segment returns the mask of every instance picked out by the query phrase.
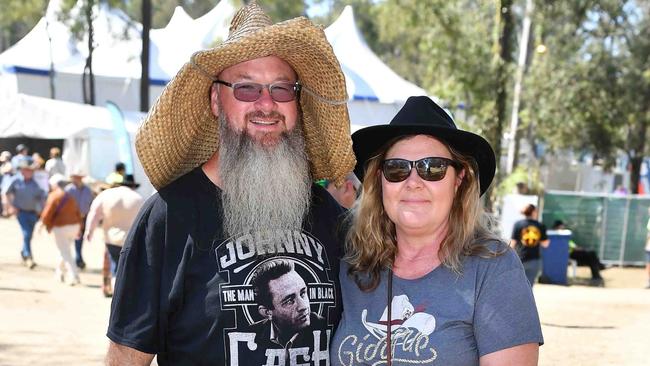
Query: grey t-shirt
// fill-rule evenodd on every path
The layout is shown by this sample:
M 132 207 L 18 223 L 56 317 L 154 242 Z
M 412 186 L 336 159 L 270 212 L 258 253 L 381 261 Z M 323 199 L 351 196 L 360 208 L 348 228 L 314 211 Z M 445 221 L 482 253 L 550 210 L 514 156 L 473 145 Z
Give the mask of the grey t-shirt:
M 420 279 L 406 280 L 393 276 L 391 335 L 394 365 L 479 365 L 479 357 L 500 350 L 527 343 L 544 343 L 538 315 L 531 288 L 526 279 L 521 262 L 515 252 L 509 249 L 504 254 L 495 258 L 464 257 L 462 275 L 458 275 L 441 265 Z M 377 289 L 368 293 L 361 291 L 347 273 L 348 266 L 342 262 L 340 273 L 343 298 L 343 315 L 330 346 L 332 365 L 375 365 L 384 363 L 386 358 L 387 306 L 387 272 L 382 273 L 381 281 Z

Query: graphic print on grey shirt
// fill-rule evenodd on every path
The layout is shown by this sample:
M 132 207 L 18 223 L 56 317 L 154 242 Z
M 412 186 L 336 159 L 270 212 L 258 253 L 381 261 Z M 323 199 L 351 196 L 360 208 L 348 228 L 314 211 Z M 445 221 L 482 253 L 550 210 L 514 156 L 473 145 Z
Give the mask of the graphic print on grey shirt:
M 394 276 L 391 317 L 387 312 L 387 297 L 386 272 L 382 273 L 381 281 L 377 289 L 368 293 L 362 292 L 347 274 L 348 266 L 342 263 L 340 274 L 344 309 L 342 319 L 332 341 L 331 350 L 332 365 L 379 365 L 385 363 L 387 322 L 391 321 L 391 345 L 394 365 L 478 365 L 479 357 L 500 350 L 527 343 L 543 343 L 540 324 L 532 292 L 524 274 L 520 260 L 512 250 L 508 250 L 504 255 L 494 258 L 465 257 L 463 261 L 463 273 L 460 277 L 442 265 L 420 279 L 407 280 Z

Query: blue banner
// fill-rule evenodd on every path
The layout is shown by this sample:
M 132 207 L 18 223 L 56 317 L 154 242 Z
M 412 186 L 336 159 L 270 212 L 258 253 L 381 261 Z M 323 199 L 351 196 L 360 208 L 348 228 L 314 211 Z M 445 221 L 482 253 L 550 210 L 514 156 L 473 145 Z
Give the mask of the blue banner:
M 106 106 L 111 116 L 111 119 L 113 123 L 113 134 L 117 145 L 119 160 L 125 164 L 126 170 L 126 174 L 133 174 L 133 160 L 129 134 L 126 128 L 124 117 L 119 107 L 114 102 L 107 101 Z

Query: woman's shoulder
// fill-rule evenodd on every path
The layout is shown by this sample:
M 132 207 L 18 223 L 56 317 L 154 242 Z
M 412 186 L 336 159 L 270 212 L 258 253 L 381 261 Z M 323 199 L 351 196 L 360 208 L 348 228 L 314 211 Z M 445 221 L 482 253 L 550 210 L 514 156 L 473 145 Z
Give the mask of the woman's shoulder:
M 493 239 L 483 244 L 484 250 L 480 253 L 474 254 L 466 257 L 464 265 L 465 269 L 473 267 L 480 268 L 489 268 L 500 271 L 505 271 L 521 267 L 521 262 L 515 251 L 511 248 L 502 240 Z

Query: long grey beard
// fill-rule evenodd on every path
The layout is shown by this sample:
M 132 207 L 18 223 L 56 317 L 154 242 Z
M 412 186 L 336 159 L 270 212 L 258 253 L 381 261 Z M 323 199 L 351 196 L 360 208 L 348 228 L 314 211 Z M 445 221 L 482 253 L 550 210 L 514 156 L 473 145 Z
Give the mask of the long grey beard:
M 281 229 L 300 229 L 309 208 L 311 195 L 311 179 L 302 130 L 299 124 L 289 133 L 281 136 L 280 141 L 273 147 L 264 147 L 257 143 L 244 131 L 239 133 L 231 128 L 223 113 L 220 117 L 220 144 L 218 173 L 222 183 L 223 226 L 226 235 L 230 236 L 252 231 L 260 231 L 264 232 Z

